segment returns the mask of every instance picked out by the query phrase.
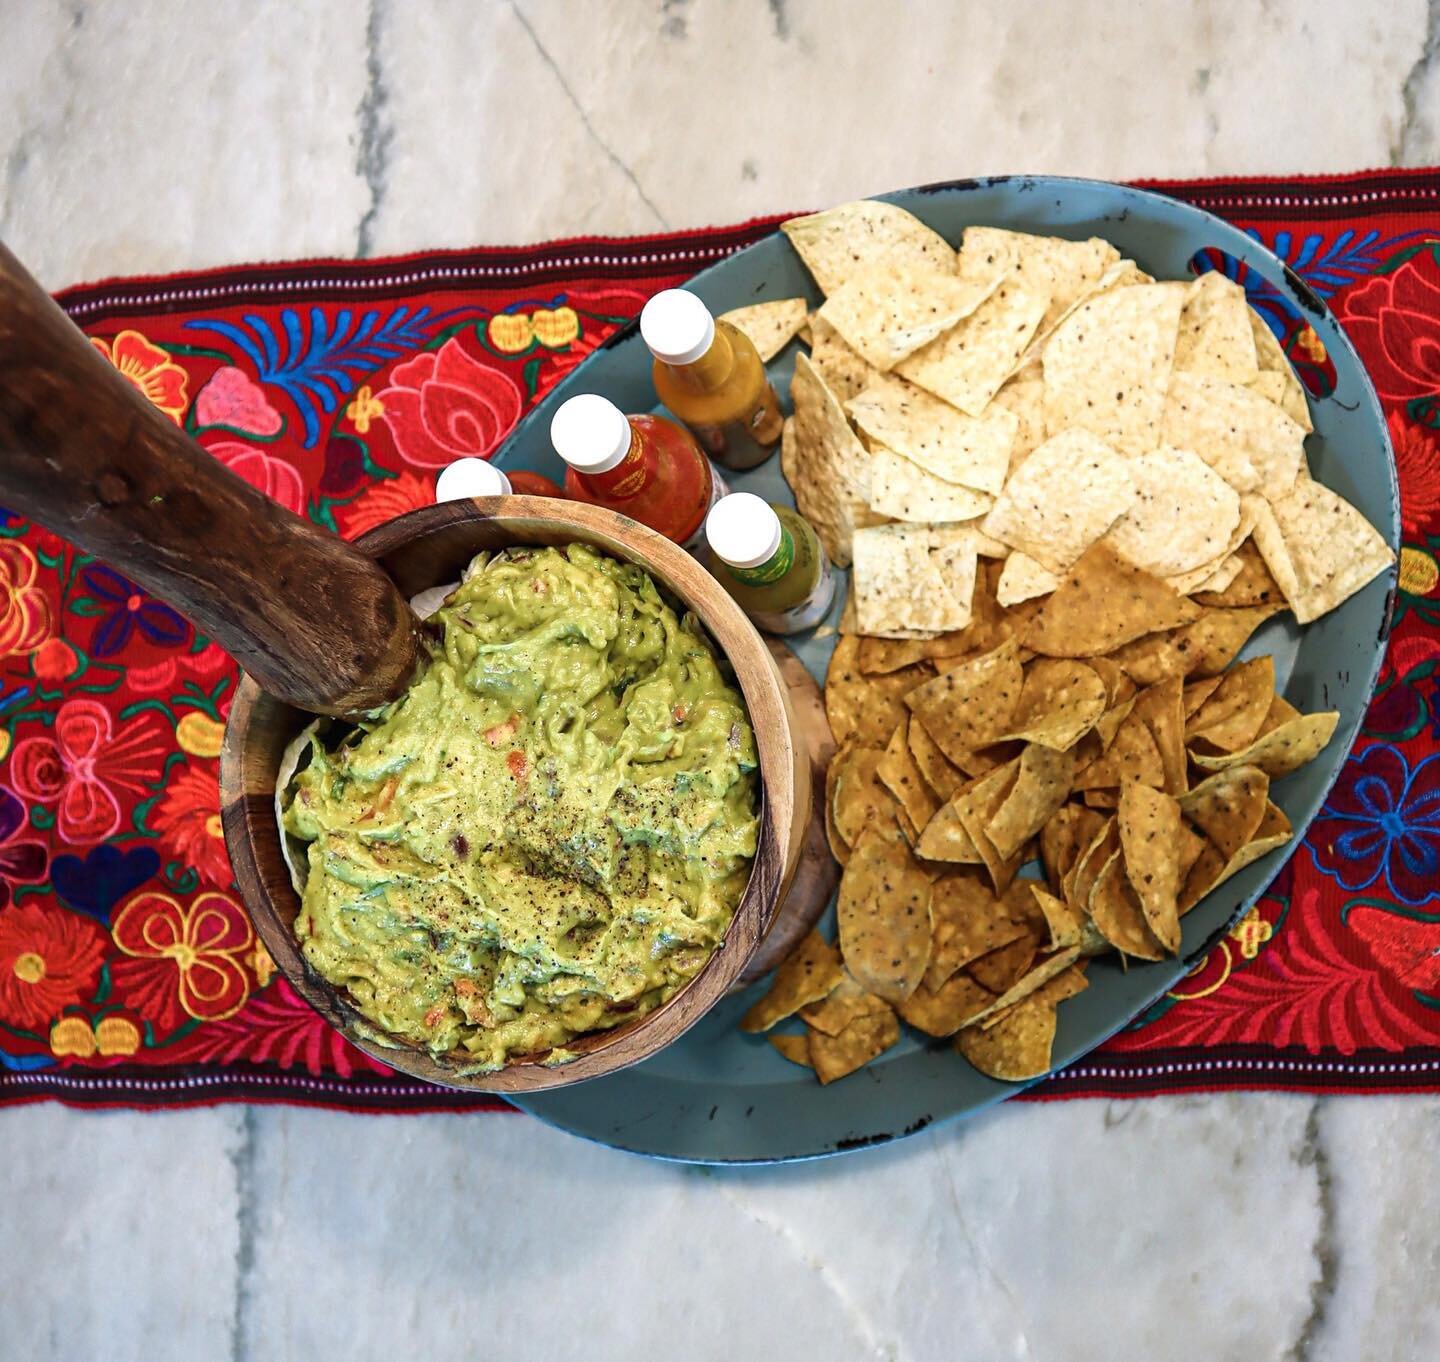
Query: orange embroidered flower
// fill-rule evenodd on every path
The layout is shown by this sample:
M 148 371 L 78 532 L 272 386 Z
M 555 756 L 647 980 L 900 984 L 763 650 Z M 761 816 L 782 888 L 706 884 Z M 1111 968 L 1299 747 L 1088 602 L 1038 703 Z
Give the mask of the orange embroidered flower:
M 374 528 L 410 511 L 431 505 L 434 501 L 434 484 L 430 478 L 407 472 L 392 479 L 387 479 L 372 486 L 348 507 L 337 508 L 336 515 L 343 538 L 354 539 Z
M 73 648 L 63 638 L 51 637 L 41 644 L 34 654 L 33 666 L 36 677 L 43 681 L 58 681 L 66 679 L 78 668 L 79 660 Z
M 240 1011 L 250 991 L 250 979 L 242 963 L 254 946 L 253 930 L 243 910 L 230 896 L 214 891 L 201 892 L 186 906 L 162 891 L 139 891 L 119 910 L 112 923 L 112 938 L 119 949 L 132 959 L 111 964 L 116 990 L 134 1010 L 170 1031 L 187 1017 L 208 1021 L 222 1020 Z
M 49 1023 L 64 1007 L 88 997 L 94 989 L 104 957 L 104 935 L 93 921 L 62 910 L 31 903 L 7 908 L 0 916 L 0 1019 L 22 1028 L 37 1029 Z
M 166 790 L 151 816 L 150 823 L 159 832 L 161 845 L 168 854 L 195 868 L 204 880 L 221 887 L 228 886 L 232 880 L 231 868 L 226 854 L 219 805 L 218 772 L 213 761 L 190 762 L 169 780 Z
M 187 375 L 184 369 L 173 361 L 167 352 L 154 345 L 138 332 L 125 329 L 110 342 L 92 337 L 91 342 L 120 372 L 156 406 L 179 425 L 182 421 L 187 402 Z
M 0 540 L 0 658 L 33 652 L 44 642 L 50 626 L 50 607 L 43 590 L 36 583 L 38 568 L 36 560 L 27 546 L 14 540 Z
M 384 403 L 374 396 L 369 385 L 362 385 L 346 408 L 346 415 L 352 422 L 357 432 L 361 434 L 367 434 L 374 419 L 384 414 Z

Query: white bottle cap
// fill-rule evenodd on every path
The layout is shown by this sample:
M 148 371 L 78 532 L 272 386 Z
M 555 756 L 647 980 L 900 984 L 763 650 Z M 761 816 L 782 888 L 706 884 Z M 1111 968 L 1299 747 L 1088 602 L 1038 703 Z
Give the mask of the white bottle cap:
M 654 357 L 667 364 L 688 364 L 700 358 L 709 350 L 715 335 L 714 321 L 709 311 L 697 295 L 681 289 L 668 289 L 653 295 L 645 305 L 641 313 L 640 326 L 642 337 Z
M 632 439 L 631 427 L 624 413 L 611 401 L 597 394 L 581 394 L 567 400 L 555 411 L 550 428 L 550 437 L 555 450 L 568 465 L 581 473 L 603 473 L 617 466 L 629 451 Z
M 724 562 L 735 568 L 744 569 L 759 567 L 775 555 L 783 541 L 781 521 L 773 508 L 759 496 L 744 491 L 723 496 L 710 511 L 706 523 L 706 535 L 712 551 Z
M 509 480 L 505 474 L 483 459 L 472 457 L 462 457 L 447 465 L 441 472 L 437 480 L 435 498 L 437 503 L 475 497 L 510 495 L 512 490 Z

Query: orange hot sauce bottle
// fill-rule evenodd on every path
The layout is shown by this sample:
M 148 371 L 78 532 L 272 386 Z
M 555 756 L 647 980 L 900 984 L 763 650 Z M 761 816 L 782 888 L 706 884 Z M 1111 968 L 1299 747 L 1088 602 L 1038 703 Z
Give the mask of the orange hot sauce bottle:
M 778 402 L 752 340 L 724 320 L 716 321 L 700 298 L 684 289 L 669 289 L 653 295 L 641 312 L 641 335 L 654 357 L 653 382 L 663 405 L 686 424 L 709 456 L 728 469 L 742 470 L 758 466 L 775 452 L 784 423 Z
M 568 398 L 555 412 L 550 431 L 552 444 L 566 465 L 565 494 L 575 500 L 603 506 L 629 516 L 691 551 L 702 546 L 704 521 L 711 507 L 728 489 L 689 432 L 662 417 L 645 414 L 627 416 L 609 400 L 595 393 Z

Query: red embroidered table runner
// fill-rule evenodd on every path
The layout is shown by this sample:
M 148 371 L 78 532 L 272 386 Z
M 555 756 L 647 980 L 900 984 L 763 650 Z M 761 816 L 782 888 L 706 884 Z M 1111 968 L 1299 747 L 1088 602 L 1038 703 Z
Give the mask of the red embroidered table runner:
M 504 1104 L 429 1087 L 392 1073 L 349 1047 L 278 979 L 233 889 L 218 814 L 217 755 L 237 670 L 225 654 L 162 602 L 42 528 L 0 512 L 0 1104 L 52 1098 L 79 1105 L 175 1106 L 226 1100 L 287 1101 L 365 1110 L 496 1109 Z M 1156 186 L 1233 221 L 1277 253 L 1334 309 L 1358 347 L 1385 405 L 1401 477 L 1404 539 L 1395 629 L 1364 733 L 1310 835 L 1259 904 L 1175 990 L 1111 1043 L 1032 1091 L 1037 1098 L 1252 1086 L 1312 1091 L 1440 1089 L 1440 340 L 1440 172 L 1407 170 L 1328 179 L 1190 182 Z M 633 240 L 582 240 L 371 261 L 265 265 L 74 287 L 60 301 L 108 359 L 223 463 L 285 505 L 349 538 L 431 499 L 436 471 L 457 456 L 489 454 L 535 399 L 636 313 L 646 297 L 769 232 L 774 221 Z M 1325 390 L 1325 353 L 1257 279 L 1244 281 L 1313 391 Z

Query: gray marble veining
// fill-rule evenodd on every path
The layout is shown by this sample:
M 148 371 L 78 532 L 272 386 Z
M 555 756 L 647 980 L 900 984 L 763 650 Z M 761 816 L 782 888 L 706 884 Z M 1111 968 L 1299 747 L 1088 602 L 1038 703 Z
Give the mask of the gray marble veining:
M 1440 1353 L 1440 1191 L 1431 1171 L 1440 1141 L 1440 1099 L 1213 1095 L 1126 1103 L 1018 1104 L 883 1150 L 821 1165 L 721 1173 L 655 1165 L 584 1144 L 519 1117 L 364 1118 L 265 1108 L 93 1116 L 44 1105 L 0 1113 L 0 1359 L 307 1359 L 454 1355 L 621 1358 L 683 1348 L 693 1358 L 1045 1359 L 1404 1362 Z M 1356 169 L 1440 158 L 1440 0 L 1195 0 L 874 4 L 851 0 L 574 0 L 213 0 L 0 0 L 0 234 L 52 287 L 110 274 L 320 254 L 348 255 L 705 224 L 970 173 L 1031 170 L 1119 177 Z

